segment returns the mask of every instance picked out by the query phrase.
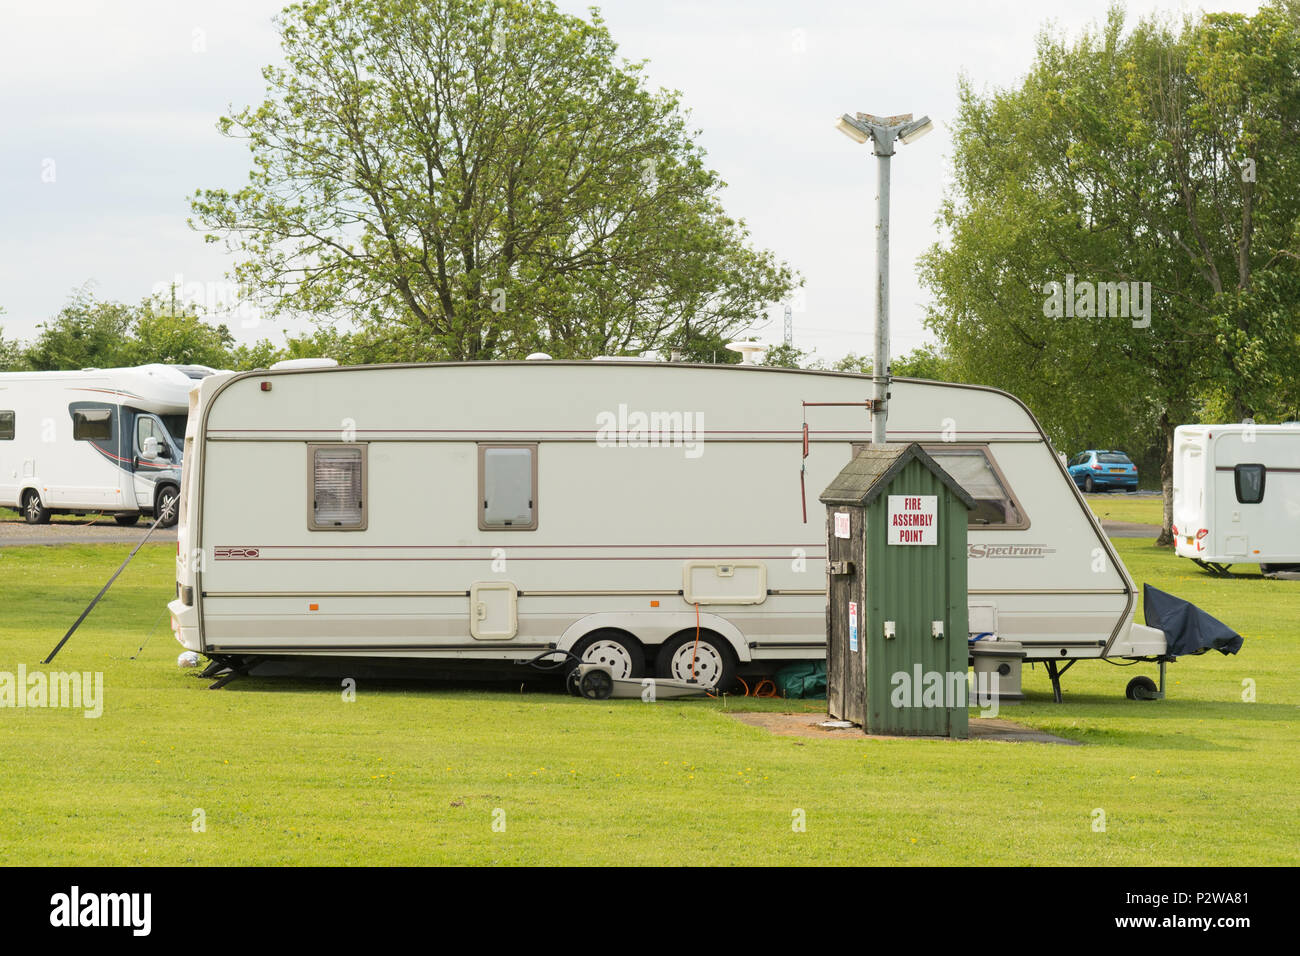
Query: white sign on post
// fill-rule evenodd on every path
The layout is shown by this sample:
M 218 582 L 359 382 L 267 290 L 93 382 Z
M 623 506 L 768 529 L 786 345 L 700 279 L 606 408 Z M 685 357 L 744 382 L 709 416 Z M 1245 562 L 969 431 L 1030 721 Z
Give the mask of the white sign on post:
M 888 533 L 887 544 L 892 545 L 937 545 L 937 495 L 888 495 Z
M 850 515 L 847 513 L 840 513 L 838 512 L 834 514 L 834 533 L 836 538 L 841 538 L 846 539 L 850 538 Z

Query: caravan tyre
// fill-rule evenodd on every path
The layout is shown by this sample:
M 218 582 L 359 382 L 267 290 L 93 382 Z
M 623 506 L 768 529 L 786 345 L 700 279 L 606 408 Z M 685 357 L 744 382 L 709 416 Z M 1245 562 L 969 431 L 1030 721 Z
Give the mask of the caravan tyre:
M 168 485 L 163 487 L 158 493 L 155 508 L 155 516 L 162 516 L 158 523 L 162 527 L 171 527 L 177 523 L 178 513 L 178 493 L 176 487 Z
M 574 647 L 572 653 L 584 663 L 600 664 L 607 668 L 614 679 L 638 679 L 644 675 L 644 652 L 640 644 L 631 636 L 619 631 L 608 630 L 595 632 L 581 639 Z
M 52 512 L 43 506 L 38 492 L 33 489 L 26 492 L 23 499 L 22 509 L 25 520 L 30 524 L 46 524 L 50 523 Z
M 708 691 L 728 691 L 734 683 L 736 674 L 736 660 L 729 643 L 714 632 L 701 631 L 697 639 L 694 631 L 678 634 L 662 645 L 658 654 L 656 671 L 658 677 L 686 681 L 695 679 Z

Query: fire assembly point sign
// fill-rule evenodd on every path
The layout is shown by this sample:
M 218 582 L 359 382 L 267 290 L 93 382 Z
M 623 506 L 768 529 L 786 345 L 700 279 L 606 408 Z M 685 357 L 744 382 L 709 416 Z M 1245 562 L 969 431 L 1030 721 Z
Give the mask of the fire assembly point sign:
M 888 545 L 937 545 L 937 495 L 888 495 Z

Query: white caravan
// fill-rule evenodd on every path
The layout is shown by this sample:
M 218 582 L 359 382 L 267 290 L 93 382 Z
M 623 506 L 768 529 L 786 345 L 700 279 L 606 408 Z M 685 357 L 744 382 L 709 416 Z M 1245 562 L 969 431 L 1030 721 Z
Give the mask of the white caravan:
M 640 362 L 516 362 L 277 369 L 207 377 L 192 394 L 179 531 L 178 598 L 169 605 L 180 644 L 233 667 L 268 659 L 320 656 L 520 663 L 554 647 L 609 665 L 615 676 L 690 677 L 693 657 L 704 682 L 825 654 L 826 526 L 817 497 L 870 433 L 870 379 L 859 375 L 757 367 Z M 1024 643 L 1029 659 L 1048 661 L 1050 674 L 1080 658 L 1160 656 L 1165 650 L 1164 632 L 1134 623 L 1135 585 L 1029 410 L 1012 395 L 989 388 L 900 379 L 893 384 L 888 439 L 920 442 L 977 500 L 968 532 L 971 629 Z
M 1173 523 L 1177 555 L 1191 559 L 1217 573 L 1225 573 L 1233 564 L 1259 564 L 1265 573 L 1300 564 L 1300 424 L 1265 425 L 1239 424 L 1180 426 L 1174 430 Z
M 53 513 L 113 513 L 120 525 L 136 524 L 141 514 L 164 514 L 163 525 L 175 523 L 175 506 L 181 481 L 182 447 L 189 392 L 196 380 L 212 372 L 207 367 L 156 365 L 128 368 L 0 373 L 0 505 L 19 509 L 30 524 L 47 523 Z

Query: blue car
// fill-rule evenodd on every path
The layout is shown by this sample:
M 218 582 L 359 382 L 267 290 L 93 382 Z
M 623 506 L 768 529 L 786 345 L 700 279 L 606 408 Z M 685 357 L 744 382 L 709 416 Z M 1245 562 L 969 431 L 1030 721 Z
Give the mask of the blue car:
M 1115 450 L 1088 450 L 1068 461 L 1067 469 L 1071 477 L 1080 488 L 1087 492 L 1115 489 L 1123 489 L 1129 492 L 1137 491 L 1138 484 L 1138 468 L 1125 453 Z

